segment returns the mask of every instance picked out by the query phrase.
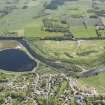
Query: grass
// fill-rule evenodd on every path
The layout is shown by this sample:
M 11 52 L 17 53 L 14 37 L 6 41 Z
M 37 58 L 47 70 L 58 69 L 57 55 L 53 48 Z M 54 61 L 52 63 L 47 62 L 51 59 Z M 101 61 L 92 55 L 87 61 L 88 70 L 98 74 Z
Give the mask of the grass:
M 48 3 L 51 1 L 47 0 L 36 0 L 35 2 L 36 4 L 26 9 L 22 9 L 22 5 L 24 4 L 25 0 L 20 0 L 18 4 L 17 5 L 18 9 L 14 10 L 8 15 L 3 18 L 0 18 L 0 33 L 5 32 L 10 32 L 14 31 L 23 32 L 22 34 L 26 36 L 25 37 L 29 38 L 30 37 L 38 37 L 57 36 L 63 36 L 64 33 L 58 32 L 46 32 L 41 30 L 43 24 L 42 23 L 42 19 L 46 17 L 50 17 L 53 19 L 59 19 L 60 16 L 66 14 L 64 15 L 71 16 L 87 16 L 94 15 L 94 13 L 87 13 L 87 9 L 91 9 L 91 1 L 89 0 L 80 0 L 76 3 L 70 2 L 68 2 L 63 5 L 58 7 L 58 9 L 52 11 L 50 15 L 42 16 L 44 9 L 43 5 L 46 1 Z M 73 41 L 34 41 L 30 43 L 31 47 L 38 53 L 48 58 L 53 59 L 57 61 L 61 61 L 72 62 L 76 65 L 80 67 L 81 69 L 86 70 L 91 68 L 96 67 L 104 63 L 105 61 L 105 41 L 103 40 L 100 41 L 96 40 L 94 41 L 81 41 L 81 43 L 79 47 L 78 48 L 77 42 Z M 104 74 L 99 74 L 98 76 L 86 78 L 82 78 L 79 80 L 81 84 L 90 86 L 95 87 L 100 91 L 100 90 L 104 91 L 105 89 Z M 70 26 L 70 30 L 75 36 L 76 37 L 93 37 L 97 36 L 96 34 L 95 27 L 91 25 L 87 27 L 87 29 L 83 26 Z M 41 75 L 48 73 L 49 74 L 58 73 L 52 69 L 54 68 L 52 68 L 47 66 L 41 63 L 39 63 L 39 67 L 37 68 L 36 72 Z M 14 42 L 9 42 L 3 41 L 5 42 L 0 42 L 0 48 L 12 48 L 18 45 Z M 61 94 L 63 89 L 64 88 L 66 84 L 64 81 L 64 85 L 61 86 L 59 90 Z M 6 0 L 4 1 L 1 0 L 0 3 L 2 3 L 2 5 L 0 8 L 4 8 Z M 101 18 L 104 25 L 105 25 L 105 18 L 103 17 L 99 17 Z M 105 31 L 101 31 L 102 35 L 105 36 Z
M 1 39 L 0 44 L 0 49 L 10 48 L 14 48 L 18 46 L 18 43 L 15 41 L 8 41 L 6 40 L 2 41 Z
M 34 21 L 28 25 L 24 28 L 24 32 L 26 37 L 41 37 L 42 38 L 48 36 L 61 36 L 64 34 L 60 32 L 46 32 L 42 30 L 41 29 L 43 25 L 42 23 L 42 19 L 45 17 L 40 17 L 42 18 L 39 18 Z
M 57 90 L 58 90 L 57 93 L 58 91 L 57 96 L 58 96 L 62 95 L 64 91 L 67 86 L 67 81 L 63 81 L 60 85 Z
M 91 1 L 81 0 L 77 1 L 79 2 L 65 2 L 65 4 L 57 7 L 59 8 L 55 10 L 52 10 L 50 14 L 51 15 L 45 16 L 48 17 L 49 17 L 53 19 L 58 19 L 59 21 L 59 17 L 63 16 L 61 15 L 71 16 L 75 15 L 76 16 L 90 16 L 95 14 L 91 13 L 87 13 L 87 10 L 92 8 Z M 42 26 L 43 26 L 42 21 L 43 18 L 45 18 L 45 17 L 41 17 L 37 19 L 36 19 L 31 23 L 27 25 L 24 29 L 24 30 L 26 37 L 40 37 L 44 38 L 42 37 L 57 36 L 63 36 L 64 33 L 58 32 L 46 32 L 41 30 Z M 95 26 L 91 25 L 88 25 L 86 29 L 84 25 L 81 26 L 70 26 L 70 30 L 74 35 L 74 36 L 78 38 L 83 37 L 85 38 L 90 37 L 97 37 Z M 101 32 L 102 36 L 104 36 L 104 34 L 105 36 L 104 31 Z M 103 19 L 104 21 L 104 18 Z
M 76 38 L 80 38 L 80 37 L 84 38 L 91 37 L 97 37 L 96 33 L 95 28 L 94 26 L 88 26 L 87 29 L 83 26 L 75 26 L 70 28 L 72 33 L 73 33 Z
M 103 23 L 105 26 L 105 17 L 101 17 Z
M 37 0 L 33 3 L 36 3 L 37 1 L 37 5 L 30 6 L 26 9 L 22 9 L 22 8 L 26 2 L 26 4 L 29 3 L 27 4 L 32 3 L 24 0 L 20 0 L 16 5 L 17 9 L 15 9 L 10 13 L 1 19 L 0 20 L 0 24 L 3 24 L 1 25 L 0 26 L 0 33 L 5 32 L 17 31 L 23 29 L 24 29 L 25 26 L 34 20 L 37 16 L 41 15 L 43 9 L 44 9 L 43 5 L 46 1 L 49 2 L 48 0 Z
M 48 95 L 48 99 L 44 98 L 46 97 L 41 96 L 39 99 L 39 101 L 40 105 L 48 105 L 46 104 L 51 105 L 61 105 L 62 100 L 61 103 L 58 98 L 63 94 L 64 94 L 65 89 L 68 87 L 67 81 L 65 80 L 64 80 L 57 85 L 56 86 L 54 89 L 56 90 L 56 94 L 52 95 Z
M 35 37 L 58 36 L 63 36 L 64 34 L 65 33 L 57 32 L 46 32 L 41 30 L 42 26 L 42 19 L 45 18 L 45 17 L 41 15 L 44 14 L 44 9 L 45 11 L 44 5 L 45 3 L 49 4 L 51 0 L 37 0 L 33 2 L 32 3 L 24 0 L 20 0 L 17 4 L 16 3 L 17 9 L 15 9 L 9 14 L 2 18 L 0 18 L 0 33 L 3 33 L 15 31 L 22 35 L 25 35 L 27 37 Z M 80 0 L 76 2 L 73 1 L 67 2 L 66 1 L 64 5 L 58 6 L 58 9 L 54 10 L 52 10 L 50 14 L 47 16 L 46 14 L 46 17 L 50 17 L 53 19 L 59 19 L 59 17 L 65 14 L 65 15 L 70 16 L 74 15 L 77 16 L 88 16 L 92 15 L 91 13 L 87 13 L 87 10 L 92 8 L 91 5 L 91 1 L 84 0 Z M 97 36 L 96 34 L 95 27 L 93 26 L 88 26 L 87 30 L 84 26 L 72 26 L 71 25 L 70 30 L 74 35 L 76 37 L 93 37 Z M 1 8 L 5 8 L 6 0 L 2 1 L 0 1 L 2 5 Z M 28 8 L 24 9 L 21 8 L 25 5 L 26 2 L 29 6 Z M 104 18 L 102 18 L 104 24 Z M 103 34 L 104 34 L 104 32 L 100 32 Z
M 79 48 L 76 41 L 35 41 L 34 43 L 34 41 L 30 43 L 30 45 L 33 49 L 34 50 L 40 54 L 41 55 L 47 58 L 54 59 L 57 61 L 65 61 L 69 62 L 67 61 L 74 63 L 76 65 L 80 66 L 85 69 L 87 69 L 101 65 L 105 60 L 104 61 L 105 56 L 104 52 L 105 52 L 104 46 L 105 42 L 103 39 L 103 41 L 97 40 L 98 41 L 94 40 L 96 41 L 81 41 L 80 47 Z
M 52 68 L 45 65 L 46 64 L 39 63 L 37 70 L 36 68 L 36 73 L 40 74 L 38 75 L 51 74 L 57 74 L 57 72 Z
M 86 16 L 90 14 L 87 13 L 87 9 L 91 8 L 91 2 L 86 0 L 78 0 L 76 3 L 75 1 L 73 2 L 74 1 L 67 2 L 63 5 L 58 7 L 58 9 L 56 10 L 54 10 L 54 15 L 60 15 L 64 14 L 71 15 L 79 15 Z M 53 15 L 53 14 L 52 13 L 52 15 Z
M 93 87 L 98 91 L 102 93 L 105 93 L 105 80 L 104 82 L 105 78 L 105 73 L 101 73 L 103 74 L 100 74 L 96 76 L 85 78 L 81 78 L 78 80 L 81 86 L 83 87 L 84 86 L 88 86 Z

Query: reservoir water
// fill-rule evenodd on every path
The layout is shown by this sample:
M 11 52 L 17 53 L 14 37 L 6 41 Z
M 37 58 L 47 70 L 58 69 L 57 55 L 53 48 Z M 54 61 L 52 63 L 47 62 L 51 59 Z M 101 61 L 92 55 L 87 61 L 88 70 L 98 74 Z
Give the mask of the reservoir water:
M 37 63 L 28 56 L 24 51 L 17 49 L 8 49 L 0 51 L 0 69 L 8 71 L 21 72 L 30 71 L 35 67 L 37 66 Z

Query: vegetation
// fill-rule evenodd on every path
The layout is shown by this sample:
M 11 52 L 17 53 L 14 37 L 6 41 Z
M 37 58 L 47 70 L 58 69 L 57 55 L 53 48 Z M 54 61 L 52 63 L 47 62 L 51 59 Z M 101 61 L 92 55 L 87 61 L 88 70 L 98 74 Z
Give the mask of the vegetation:
M 41 55 L 47 58 L 56 60 L 58 62 L 63 62 L 66 66 L 65 62 L 66 63 L 68 62 L 69 64 L 72 63 L 74 64 L 83 70 L 86 70 L 94 67 L 98 67 L 98 66 L 103 64 L 104 62 L 104 46 L 105 42 L 104 40 L 102 41 L 98 40 L 93 41 L 89 40 L 91 41 L 79 41 L 81 42 L 73 41 L 28 41 L 30 42 L 30 46 Z
M 105 74 L 105 73 L 100 73 L 102 74 L 99 74 L 95 76 L 87 78 L 83 78 L 79 79 L 80 85 L 83 86 L 87 86 L 94 87 L 99 91 L 97 92 L 104 93 L 105 91 L 105 82 L 104 84 L 105 80 L 104 82 Z
M 64 104 L 71 105 L 77 105 L 82 103 L 84 105 L 94 105 L 105 104 L 105 94 L 104 96 L 105 90 L 104 73 L 98 74 L 94 76 L 90 77 L 78 78 L 74 78 L 74 74 L 77 75 L 86 71 L 89 70 L 95 69 L 100 66 L 105 64 L 105 0 L 0 0 L 0 36 L 8 36 L 12 37 L 10 33 L 16 33 L 16 35 L 24 37 L 24 40 L 26 40 L 32 50 L 46 60 L 47 64 L 37 59 L 38 67 L 34 70 L 30 72 L 24 73 L 19 73 L 5 72 L 1 69 L 0 76 L 0 105 L 38 105 L 66 105 Z M 25 47 L 24 47 L 15 41 L 10 40 L 10 41 L 5 40 L 3 41 L 0 40 L 0 50 L 11 48 L 23 48 L 24 51 L 31 56 Z M 48 65 L 53 63 L 53 67 Z M 96 93 L 93 92 L 94 88 Z

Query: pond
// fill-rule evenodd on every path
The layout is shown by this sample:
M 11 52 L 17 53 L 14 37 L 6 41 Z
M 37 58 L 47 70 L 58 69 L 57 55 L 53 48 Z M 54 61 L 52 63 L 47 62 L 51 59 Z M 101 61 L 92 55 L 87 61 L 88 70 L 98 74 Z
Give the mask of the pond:
M 36 67 L 37 65 L 37 63 L 28 56 L 24 51 L 17 49 L 7 49 L 0 51 L 0 69 L 8 71 L 21 72 L 30 71 Z

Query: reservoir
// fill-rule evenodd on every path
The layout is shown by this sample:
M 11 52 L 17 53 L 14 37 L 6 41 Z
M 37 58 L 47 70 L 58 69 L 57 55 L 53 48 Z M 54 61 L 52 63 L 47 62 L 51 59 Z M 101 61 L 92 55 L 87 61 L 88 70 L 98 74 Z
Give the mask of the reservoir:
M 17 49 L 8 49 L 0 51 L 0 69 L 3 70 L 16 72 L 20 72 L 31 71 L 37 66 L 37 63 L 28 56 L 24 51 Z

